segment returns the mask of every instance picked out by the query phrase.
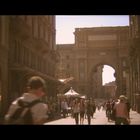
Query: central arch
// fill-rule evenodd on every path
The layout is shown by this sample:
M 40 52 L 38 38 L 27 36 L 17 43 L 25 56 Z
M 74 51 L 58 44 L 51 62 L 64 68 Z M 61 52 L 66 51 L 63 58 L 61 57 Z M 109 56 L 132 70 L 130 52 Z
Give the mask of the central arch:
M 103 79 L 102 73 L 103 75 L 103 69 L 104 65 L 107 65 L 111 67 L 115 70 L 114 77 L 117 78 L 116 76 L 117 74 L 116 75 L 116 70 L 115 65 L 107 64 L 109 63 L 105 63 L 101 62 L 103 63 L 99 63 L 93 66 L 91 70 L 90 74 L 89 78 L 90 77 L 89 81 L 90 85 L 90 91 L 89 95 L 90 97 L 99 98 L 107 98 L 112 97 L 114 98 L 116 93 L 116 87 L 117 87 L 116 83 L 116 79 L 114 82 L 115 82 L 114 88 L 115 90 L 112 92 L 115 92 L 115 93 L 110 93 L 114 95 L 112 95 L 108 96 L 110 95 L 105 95 L 106 91 L 105 93 L 105 89 L 107 89 L 105 85 L 104 87 L 102 81 L 103 81 L 102 77 Z
M 94 72 L 98 71 L 97 70 L 97 67 L 105 65 L 107 65 L 113 68 L 115 71 L 114 77 L 116 78 L 116 82 L 115 80 L 117 87 L 116 92 L 116 96 L 120 95 L 119 94 L 118 89 L 119 91 L 120 86 L 119 77 L 120 73 L 118 72 L 120 72 L 117 60 L 117 58 L 115 62 L 115 59 L 111 59 L 113 57 L 111 57 L 108 59 L 103 58 L 101 59 L 96 60 L 98 61 L 93 61 L 92 65 L 88 67 L 89 71 L 88 74 L 88 84 L 89 82 L 88 87 L 88 96 L 93 96 L 92 90 L 93 86 L 92 85 Z

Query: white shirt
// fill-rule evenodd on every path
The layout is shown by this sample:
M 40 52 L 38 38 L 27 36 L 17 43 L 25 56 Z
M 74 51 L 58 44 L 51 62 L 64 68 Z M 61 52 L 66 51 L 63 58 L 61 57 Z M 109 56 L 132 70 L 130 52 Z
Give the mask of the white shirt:
M 31 106 L 32 118 L 33 116 L 33 122 L 37 122 L 43 119 L 47 119 L 48 118 L 47 114 L 48 106 L 45 104 L 40 102 L 40 103 L 35 104 L 32 108 Z M 18 98 L 14 101 L 12 103 L 9 109 L 8 114 L 8 115 L 12 115 L 14 112 L 19 106 L 17 101 L 20 99 L 23 99 L 23 101 L 30 102 L 34 101 L 35 100 L 39 99 L 39 97 L 38 97 L 34 94 L 28 93 L 24 93 L 23 96 Z

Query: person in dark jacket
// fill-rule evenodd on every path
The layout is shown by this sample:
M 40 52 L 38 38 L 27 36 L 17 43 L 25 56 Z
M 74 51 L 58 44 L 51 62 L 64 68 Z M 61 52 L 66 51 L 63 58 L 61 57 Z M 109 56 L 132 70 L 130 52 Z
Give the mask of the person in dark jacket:
M 92 124 L 91 123 L 91 119 L 93 110 L 92 105 L 90 101 L 91 100 L 87 100 L 86 107 L 86 113 L 88 121 L 88 125 Z

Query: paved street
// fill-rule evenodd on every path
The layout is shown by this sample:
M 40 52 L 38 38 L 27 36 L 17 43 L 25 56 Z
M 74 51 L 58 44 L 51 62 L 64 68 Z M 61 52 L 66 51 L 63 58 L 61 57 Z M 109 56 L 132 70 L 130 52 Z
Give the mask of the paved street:
M 111 121 L 109 123 L 105 115 L 105 111 L 104 110 L 102 111 L 103 110 L 98 111 L 98 109 L 94 115 L 94 117 L 91 121 L 91 125 L 114 125 L 114 121 Z M 73 118 L 69 117 L 65 118 L 64 118 L 57 120 L 46 123 L 44 124 L 47 125 L 75 125 L 75 120 Z M 132 111 L 130 113 L 131 124 L 134 125 L 139 125 L 140 123 L 140 114 L 136 113 L 138 112 Z M 89 124 L 87 123 L 87 119 L 84 120 L 84 125 L 85 125 Z

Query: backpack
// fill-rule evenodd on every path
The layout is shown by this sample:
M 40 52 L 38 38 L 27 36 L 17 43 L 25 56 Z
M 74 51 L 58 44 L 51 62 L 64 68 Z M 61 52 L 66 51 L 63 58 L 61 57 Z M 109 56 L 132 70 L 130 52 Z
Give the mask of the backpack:
M 13 114 L 7 119 L 9 120 L 6 120 L 6 124 L 17 125 L 29 125 L 33 124 L 33 122 L 31 108 L 32 107 L 38 103 L 42 101 L 38 100 L 35 100 L 29 103 L 30 102 L 26 102 L 21 99 L 19 100 L 18 101 L 19 108 L 17 108 Z

